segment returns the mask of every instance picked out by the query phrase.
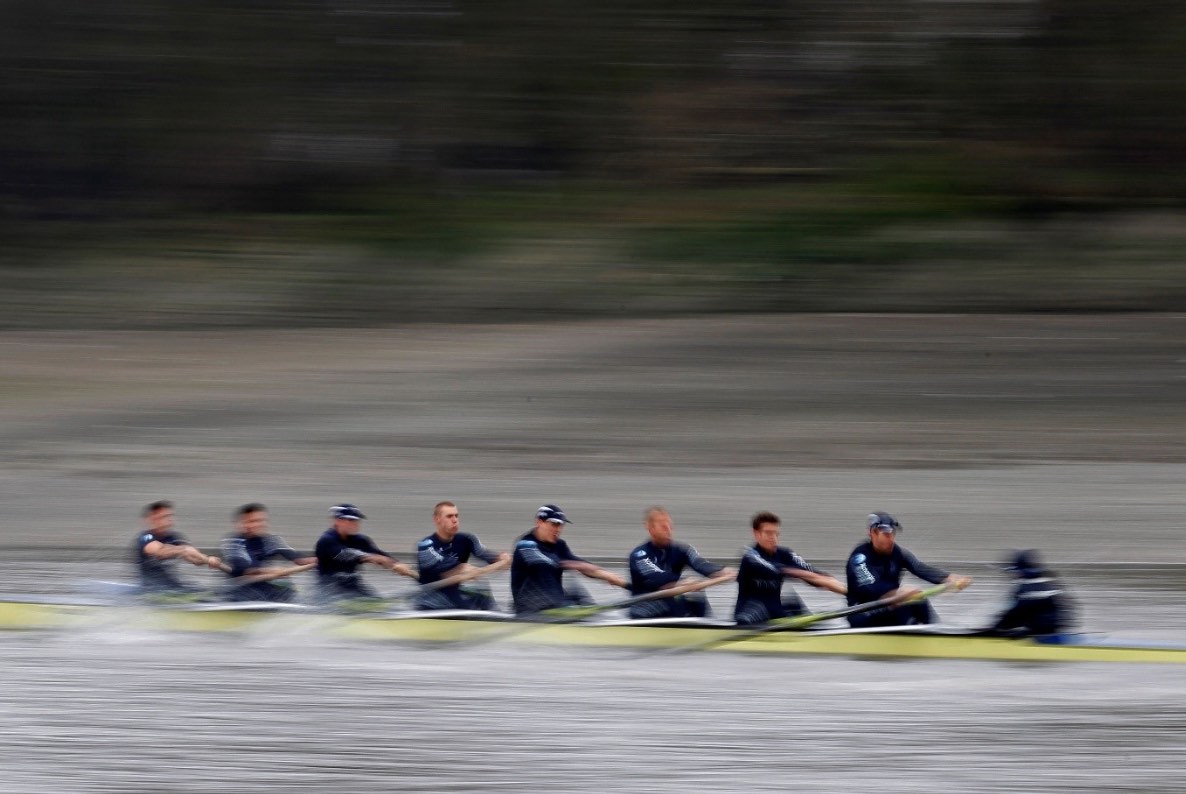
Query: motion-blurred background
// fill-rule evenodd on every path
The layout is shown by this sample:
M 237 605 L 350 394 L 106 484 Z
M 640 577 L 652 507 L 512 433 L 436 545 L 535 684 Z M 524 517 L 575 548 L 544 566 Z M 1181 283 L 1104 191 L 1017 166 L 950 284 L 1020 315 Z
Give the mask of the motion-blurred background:
M 191 0 L 6 0 L 0 9 L 0 328 L 345 325 L 703 311 L 852 311 L 1181 310 L 1186 299 L 1183 210 L 1186 179 L 1186 10 L 1158 0 L 903 0 L 899 2 L 572 0 Z

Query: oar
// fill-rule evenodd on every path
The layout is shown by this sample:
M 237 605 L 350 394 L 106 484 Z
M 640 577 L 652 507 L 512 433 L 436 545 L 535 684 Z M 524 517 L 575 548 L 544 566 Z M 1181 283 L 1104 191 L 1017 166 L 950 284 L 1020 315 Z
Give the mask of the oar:
M 560 624 L 574 623 L 596 614 L 627 608 L 636 604 L 673 597 L 687 593 L 706 589 L 713 586 L 734 580 L 734 575 L 696 580 L 680 586 L 602 604 L 563 606 L 544 610 L 537 614 L 541 619 L 536 619 L 535 616 L 515 619 L 506 630 L 494 632 L 468 640 L 464 643 L 467 647 L 487 643 L 522 634 L 537 629 Z
M 406 592 L 392 596 L 390 600 L 401 601 L 419 597 L 424 594 L 476 579 L 505 569 L 510 566 L 511 560 L 507 558 L 485 566 L 472 568 L 472 570 L 433 582 L 418 586 Z
M 734 579 L 733 575 L 696 580 L 676 587 L 639 595 L 613 602 L 599 604 L 566 606 L 543 610 L 539 614 L 548 618 L 548 622 L 575 622 L 599 613 L 628 608 L 637 604 L 674 597 L 688 593 L 702 590 Z
M 335 610 L 355 613 L 370 613 L 383 612 L 397 604 L 415 599 L 427 593 L 476 579 L 507 568 L 511 561 L 507 559 L 423 585 L 419 585 L 401 593 L 391 596 L 376 598 L 357 598 L 341 600 L 332 605 Z
M 745 640 L 762 634 L 800 630 L 812 625 L 825 621 L 876 610 L 911 603 L 942 594 L 953 587 L 950 583 L 943 583 L 921 591 L 905 599 L 895 596 L 831 611 L 812 613 L 773 621 L 756 627 L 717 637 L 699 643 L 667 649 L 667 653 L 685 653 Z
M 274 580 L 310 570 L 316 567 L 317 562 L 281 568 L 275 568 L 256 574 L 244 575 L 230 579 L 227 584 L 232 587 L 252 584 Z

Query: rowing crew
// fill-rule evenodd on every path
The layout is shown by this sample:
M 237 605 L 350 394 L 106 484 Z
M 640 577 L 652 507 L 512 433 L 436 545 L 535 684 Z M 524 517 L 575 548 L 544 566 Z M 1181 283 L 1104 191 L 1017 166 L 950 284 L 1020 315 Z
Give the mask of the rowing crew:
M 443 500 L 433 508 L 434 532 L 417 543 L 417 571 L 381 549 L 360 530 L 366 516 L 354 504 L 337 504 L 330 509 L 331 525 L 318 539 L 312 556 L 303 556 L 268 530 L 267 508 L 255 502 L 235 512 L 235 531 L 222 542 L 222 558 L 205 555 L 175 531 L 173 504 L 161 500 L 144 508 L 145 529 L 136 542 L 142 589 L 149 592 L 198 592 L 177 578 L 172 565 L 177 559 L 221 570 L 230 577 L 227 600 L 288 602 L 296 599 L 287 575 L 317 567 L 317 601 L 380 597 L 359 575 L 362 565 L 374 565 L 418 581 L 416 607 L 423 610 L 456 609 L 496 611 L 497 605 L 487 584 L 478 578 L 509 566 L 514 612 L 528 616 L 552 609 L 595 604 L 586 589 L 562 575 L 569 570 L 631 591 L 630 618 L 706 617 L 711 613 L 703 589 L 735 579 L 738 587 L 733 619 L 742 626 L 806 614 L 804 602 L 783 582 L 790 578 L 846 597 L 849 608 L 881 601 L 887 605 L 848 615 L 851 626 L 871 628 L 936 622 L 937 616 L 918 588 L 901 585 L 904 573 L 962 591 L 972 580 L 925 563 L 896 542 L 902 525 L 889 513 L 873 512 L 867 519 L 868 540 L 855 547 L 847 560 L 845 582 L 815 568 L 791 549 L 778 545 L 782 521 L 772 512 L 759 512 L 750 520 L 754 541 L 735 570 L 707 560 L 690 545 L 675 540 L 671 513 L 656 505 L 643 513 L 648 539 L 628 554 L 629 580 L 576 555 L 560 535 L 571 522 L 561 508 L 551 503 L 536 510 L 534 527 L 516 541 L 512 554 L 490 551 L 475 535 L 461 531 L 457 505 Z M 1028 551 L 1011 567 L 1020 580 L 1011 605 L 989 631 L 1016 634 L 1054 634 L 1069 628 L 1069 611 L 1059 585 Z M 274 557 L 291 561 L 293 567 L 278 569 L 265 567 Z M 683 577 L 688 568 L 703 577 L 697 582 Z

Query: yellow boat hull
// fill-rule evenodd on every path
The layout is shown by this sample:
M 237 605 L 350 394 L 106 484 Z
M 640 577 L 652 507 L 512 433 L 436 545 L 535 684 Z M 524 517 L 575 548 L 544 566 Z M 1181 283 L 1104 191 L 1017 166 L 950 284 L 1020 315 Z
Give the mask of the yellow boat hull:
M 737 639 L 737 628 L 662 621 L 644 624 L 622 622 L 590 623 L 527 623 L 508 620 L 413 615 L 409 616 L 335 615 L 289 605 L 227 605 L 187 607 L 115 606 L 25 601 L 0 601 L 0 630 L 125 629 L 218 633 L 274 630 L 292 633 L 307 631 L 352 640 L 438 644 L 508 642 L 563 646 L 669 650 L 691 648 L 760 654 L 894 658 L 962 659 L 1025 662 L 1186 663 L 1186 646 L 1124 643 L 1085 639 L 1066 644 L 982 637 L 956 633 L 929 633 L 916 627 L 899 630 L 824 630 L 768 632 Z

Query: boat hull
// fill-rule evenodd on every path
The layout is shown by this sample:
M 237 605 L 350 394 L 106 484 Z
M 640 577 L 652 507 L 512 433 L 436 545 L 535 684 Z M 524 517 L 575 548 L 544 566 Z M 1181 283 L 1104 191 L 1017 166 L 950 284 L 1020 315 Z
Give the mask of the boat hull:
M 527 623 L 492 613 L 450 613 L 352 616 L 331 614 L 296 605 L 265 604 L 165 607 L 31 601 L 0 601 L 0 629 L 13 630 L 79 629 L 97 631 L 124 629 L 219 633 L 265 631 L 289 633 L 314 632 L 342 639 L 444 645 L 501 642 L 667 651 L 723 651 L 770 655 L 841 656 L 875 659 L 958 659 L 1024 662 L 1186 663 L 1186 646 L 1114 642 L 1090 637 L 1071 637 L 1059 643 L 984 637 L 936 627 L 904 627 L 899 629 L 774 631 L 739 638 L 738 629 L 727 624 L 692 620 L 612 621 L 593 623 Z

